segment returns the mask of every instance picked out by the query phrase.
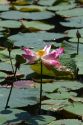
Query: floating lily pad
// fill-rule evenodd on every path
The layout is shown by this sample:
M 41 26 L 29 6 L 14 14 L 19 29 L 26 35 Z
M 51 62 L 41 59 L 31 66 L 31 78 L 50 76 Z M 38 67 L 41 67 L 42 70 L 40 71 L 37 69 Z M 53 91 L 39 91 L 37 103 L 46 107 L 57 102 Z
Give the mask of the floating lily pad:
M 83 60 L 82 56 L 83 54 L 79 54 L 81 55 L 77 55 L 75 58 L 76 62 L 76 64 L 78 68 L 79 69 L 78 74 L 83 74 Z
M 41 12 L 34 12 L 30 13 L 26 12 L 28 13 L 24 12 L 23 12 L 11 10 L 12 11 L 2 12 L 0 16 L 0 17 L 4 19 L 11 19 L 16 20 L 23 19 L 27 19 L 38 20 L 42 20 L 50 18 L 56 15 L 52 12 L 47 11 Z
M 73 92 L 63 92 L 59 93 L 54 93 L 50 94 L 46 93 L 46 95 L 48 98 L 55 99 L 67 99 L 73 96 L 77 96 L 77 94 Z
M 67 37 L 72 37 L 76 38 L 77 29 L 70 29 L 72 30 L 67 30 L 64 32 Z M 80 34 L 82 38 L 83 36 L 83 29 L 78 29 L 78 30 Z
M 63 3 L 55 6 L 51 6 L 47 8 L 48 10 L 53 11 L 61 11 L 59 10 L 63 11 L 61 10 L 66 10 L 74 8 L 76 5 L 74 4 L 69 4 Z
M 10 109 L 4 110 L 4 109 L 0 111 L 0 125 L 4 124 L 4 125 L 12 123 L 19 123 L 23 121 L 28 121 L 30 118 L 31 117 L 29 113 L 25 111 L 16 109 Z
M 0 31 L 0 38 L 4 36 L 3 35 Z M 2 29 L 1 28 L 1 30 L 2 30 Z
M 73 38 L 69 39 L 69 42 L 76 43 L 78 42 L 77 38 Z M 83 38 L 80 38 L 79 42 L 80 44 L 81 42 L 80 47 L 82 43 L 83 45 Z M 79 49 L 79 51 L 80 51 L 80 50 Z
M 58 110 L 64 107 L 64 106 L 69 104 L 70 103 L 66 100 L 59 100 L 55 99 L 57 100 L 49 99 L 48 100 L 42 101 L 42 108 L 43 110 L 54 111 L 60 111 Z
M 1 27 L 0 26 L 0 31 L 4 31 L 6 29 Z M 0 32 L 0 34 L 1 34 L 1 33 Z
M 2 12 L 0 16 L 1 18 L 8 19 L 18 20 L 24 18 L 24 14 L 23 16 L 24 13 L 22 12 L 11 10 L 10 11 Z
M 28 1 L 24 0 L 18 0 L 13 4 L 21 6 L 22 5 L 32 4 L 33 2 L 33 0 L 26 0 Z
M 52 12 L 46 11 L 42 11 L 44 12 L 35 12 L 29 13 L 29 15 L 26 13 L 25 12 L 24 18 L 27 19 L 38 20 L 42 20 L 51 18 L 55 16 L 56 15 Z
M 73 8 L 75 9 L 70 9 L 65 11 L 64 9 L 64 11 L 60 10 L 62 11 L 58 11 L 55 13 L 63 17 L 68 17 L 79 16 L 83 16 L 83 9 L 81 8 Z
M 0 4 L 0 11 L 5 11 L 9 10 L 10 6 L 7 4 L 3 5 L 5 4 Z
M 65 22 L 60 22 L 61 25 L 67 27 L 80 28 L 82 28 L 83 26 L 83 20 L 82 22 L 77 20 L 73 20 L 75 21 Z
M 56 26 L 48 24 L 38 21 L 22 21 L 22 23 L 26 28 L 30 29 L 31 27 L 31 29 L 40 30 L 49 30 L 54 28 Z
M 55 117 L 48 115 L 50 116 L 46 115 L 37 115 L 39 116 L 35 116 L 30 119 L 29 122 L 31 125 L 46 125 L 52 122 L 53 121 L 57 120 L 56 119 Z
M 0 82 L 3 82 L 7 76 L 7 74 L 2 72 L 0 72 Z
M 79 116 L 83 116 L 83 109 L 82 111 L 83 107 L 83 103 L 79 102 L 74 102 L 74 103 L 69 105 L 69 106 L 64 107 L 64 110 L 67 111 L 67 112 L 72 114 L 75 115 Z
M 10 28 L 20 28 L 21 24 L 20 22 L 12 20 L 3 20 L 5 21 L 0 21 L 0 25 L 1 27 Z
M 10 64 L 9 63 L 1 62 L 0 63 L 0 70 L 5 71 L 12 71 L 12 68 Z
M 0 60 L 2 61 L 6 61 L 10 60 L 9 57 L 9 53 L 7 49 L 3 49 L 5 50 L 1 50 L 0 53 Z M 24 52 L 20 49 L 13 49 L 11 52 L 11 58 L 14 59 L 15 59 L 15 58 L 17 54 L 22 55 L 23 53 Z M 5 44 L 5 43 L 4 42 L 4 44 Z
M 45 0 L 47 1 L 43 0 L 41 0 L 37 3 L 40 5 L 49 6 L 53 5 L 54 2 L 56 2 L 56 0 Z
M 34 5 L 30 5 L 28 6 L 14 6 L 15 9 L 23 12 L 34 12 L 41 11 L 45 11 L 46 7 Z
M 42 31 L 41 32 L 33 33 L 21 33 L 14 35 L 13 35 L 8 38 L 12 41 L 14 41 L 14 44 L 17 46 L 21 46 L 34 47 L 34 49 L 38 50 L 41 46 L 42 49 L 45 45 L 44 40 L 53 40 L 54 38 L 57 39 L 62 38 L 65 36 L 63 34 L 57 33 L 50 33 Z
M 61 124 L 68 125 L 81 125 L 82 124 L 81 120 L 75 119 L 62 119 L 64 120 L 60 120 L 54 121 L 47 125 L 63 125 Z
M 68 90 L 79 90 L 77 89 L 83 88 L 83 84 L 77 81 L 71 81 L 65 80 L 63 81 L 59 80 L 61 81 L 56 81 L 53 83 L 43 84 L 43 91 L 48 92 L 53 92 L 58 89 L 61 88 L 66 88 Z
M 23 89 L 13 88 L 13 89 L 9 103 L 9 106 L 12 107 L 22 107 L 30 105 L 34 105 L 38 103 L 39 99 L 39 89 L 35 88 L 31 88 Z M 0 103 L 0 107 L 1 109 L 5 107 L 8 96 L 10 89 L 11 88 L 0 88 L 0 94 L 1 92 L 0 99 L 1 100 L 2 100 Z
M 64 41 L 63 40 L 62 45 L 64 48 L 66 54 L 71 54 L 76 53 L 77 46 L 75 45 L 77 44 L 72 44 L 66 41 Z

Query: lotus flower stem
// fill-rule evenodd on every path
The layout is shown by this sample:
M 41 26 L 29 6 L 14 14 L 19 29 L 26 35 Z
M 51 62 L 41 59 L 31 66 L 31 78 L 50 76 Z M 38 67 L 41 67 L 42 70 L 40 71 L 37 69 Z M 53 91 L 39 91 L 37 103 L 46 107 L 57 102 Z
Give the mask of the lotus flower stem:
M 42 65 L 43 67 L 42 63 L 42 59 L 41 62 L 41 76 L 40 89 L 40 97 L 39 110 L 39 114 L 41 114 L 41 107 L 42 95 L 42 68 L 43 70 Z

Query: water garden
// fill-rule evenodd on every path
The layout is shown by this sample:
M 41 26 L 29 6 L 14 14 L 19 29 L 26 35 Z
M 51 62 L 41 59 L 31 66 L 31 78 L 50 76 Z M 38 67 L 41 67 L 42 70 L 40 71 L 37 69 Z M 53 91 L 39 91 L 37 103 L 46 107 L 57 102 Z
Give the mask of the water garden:
M 83 0 L 0 0 L 0 125 L 75 125 L 83 125 Z

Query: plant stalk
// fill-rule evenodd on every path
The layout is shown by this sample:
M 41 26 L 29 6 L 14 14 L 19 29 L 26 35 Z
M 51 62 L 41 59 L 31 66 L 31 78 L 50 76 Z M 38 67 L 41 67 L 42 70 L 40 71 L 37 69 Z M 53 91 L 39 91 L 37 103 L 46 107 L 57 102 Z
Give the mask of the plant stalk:
M 17 66 L 14 72 L 14 69 L 11 56 L 11 52 L 9 50 L 9 56 L 12 69 L 14 75 L 14 79 L 17 80 L 16 78 Z M 5 108 L 5 111 L 8 107 L 8 106 L 11 95 L 13 87 L 13 83 L 12 82 L 9 94 L 7 100 Z
M 41 74 L 40 78 L 41 76 L 40 88 L 40 97 L 39 110 L 39 114 L 41 114 L 41 108 L 42 96 L 42 71 L 43 67 L 42 60 L 41 61 Z

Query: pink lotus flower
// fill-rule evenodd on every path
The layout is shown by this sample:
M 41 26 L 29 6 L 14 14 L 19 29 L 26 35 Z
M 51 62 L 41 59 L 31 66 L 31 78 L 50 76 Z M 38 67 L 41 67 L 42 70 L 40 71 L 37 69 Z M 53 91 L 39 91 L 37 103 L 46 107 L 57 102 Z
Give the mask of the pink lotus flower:
M 36 52 L 31 50 L 31 49 L 24 47 L 21 49 L 26 53 L 22 55 L 24 56 L 23 57 L 27 60 L 28 60 L 28 63 L 31 64 L 36 65 L 34 64 L 37 60 L 41 59 L 42 61 L 42 62 L 46 68 L 50 70 L 52 67 L 55 68 L 59 69 L 61 67 L 61 63 L 59 61 L 59 57 L 64 51 L 64 49 L 63 48 L 59 48 L 55 50 L 51 51 L 50 52 L 51 48 L 51 45 L 46 45 L 43 49 Z

